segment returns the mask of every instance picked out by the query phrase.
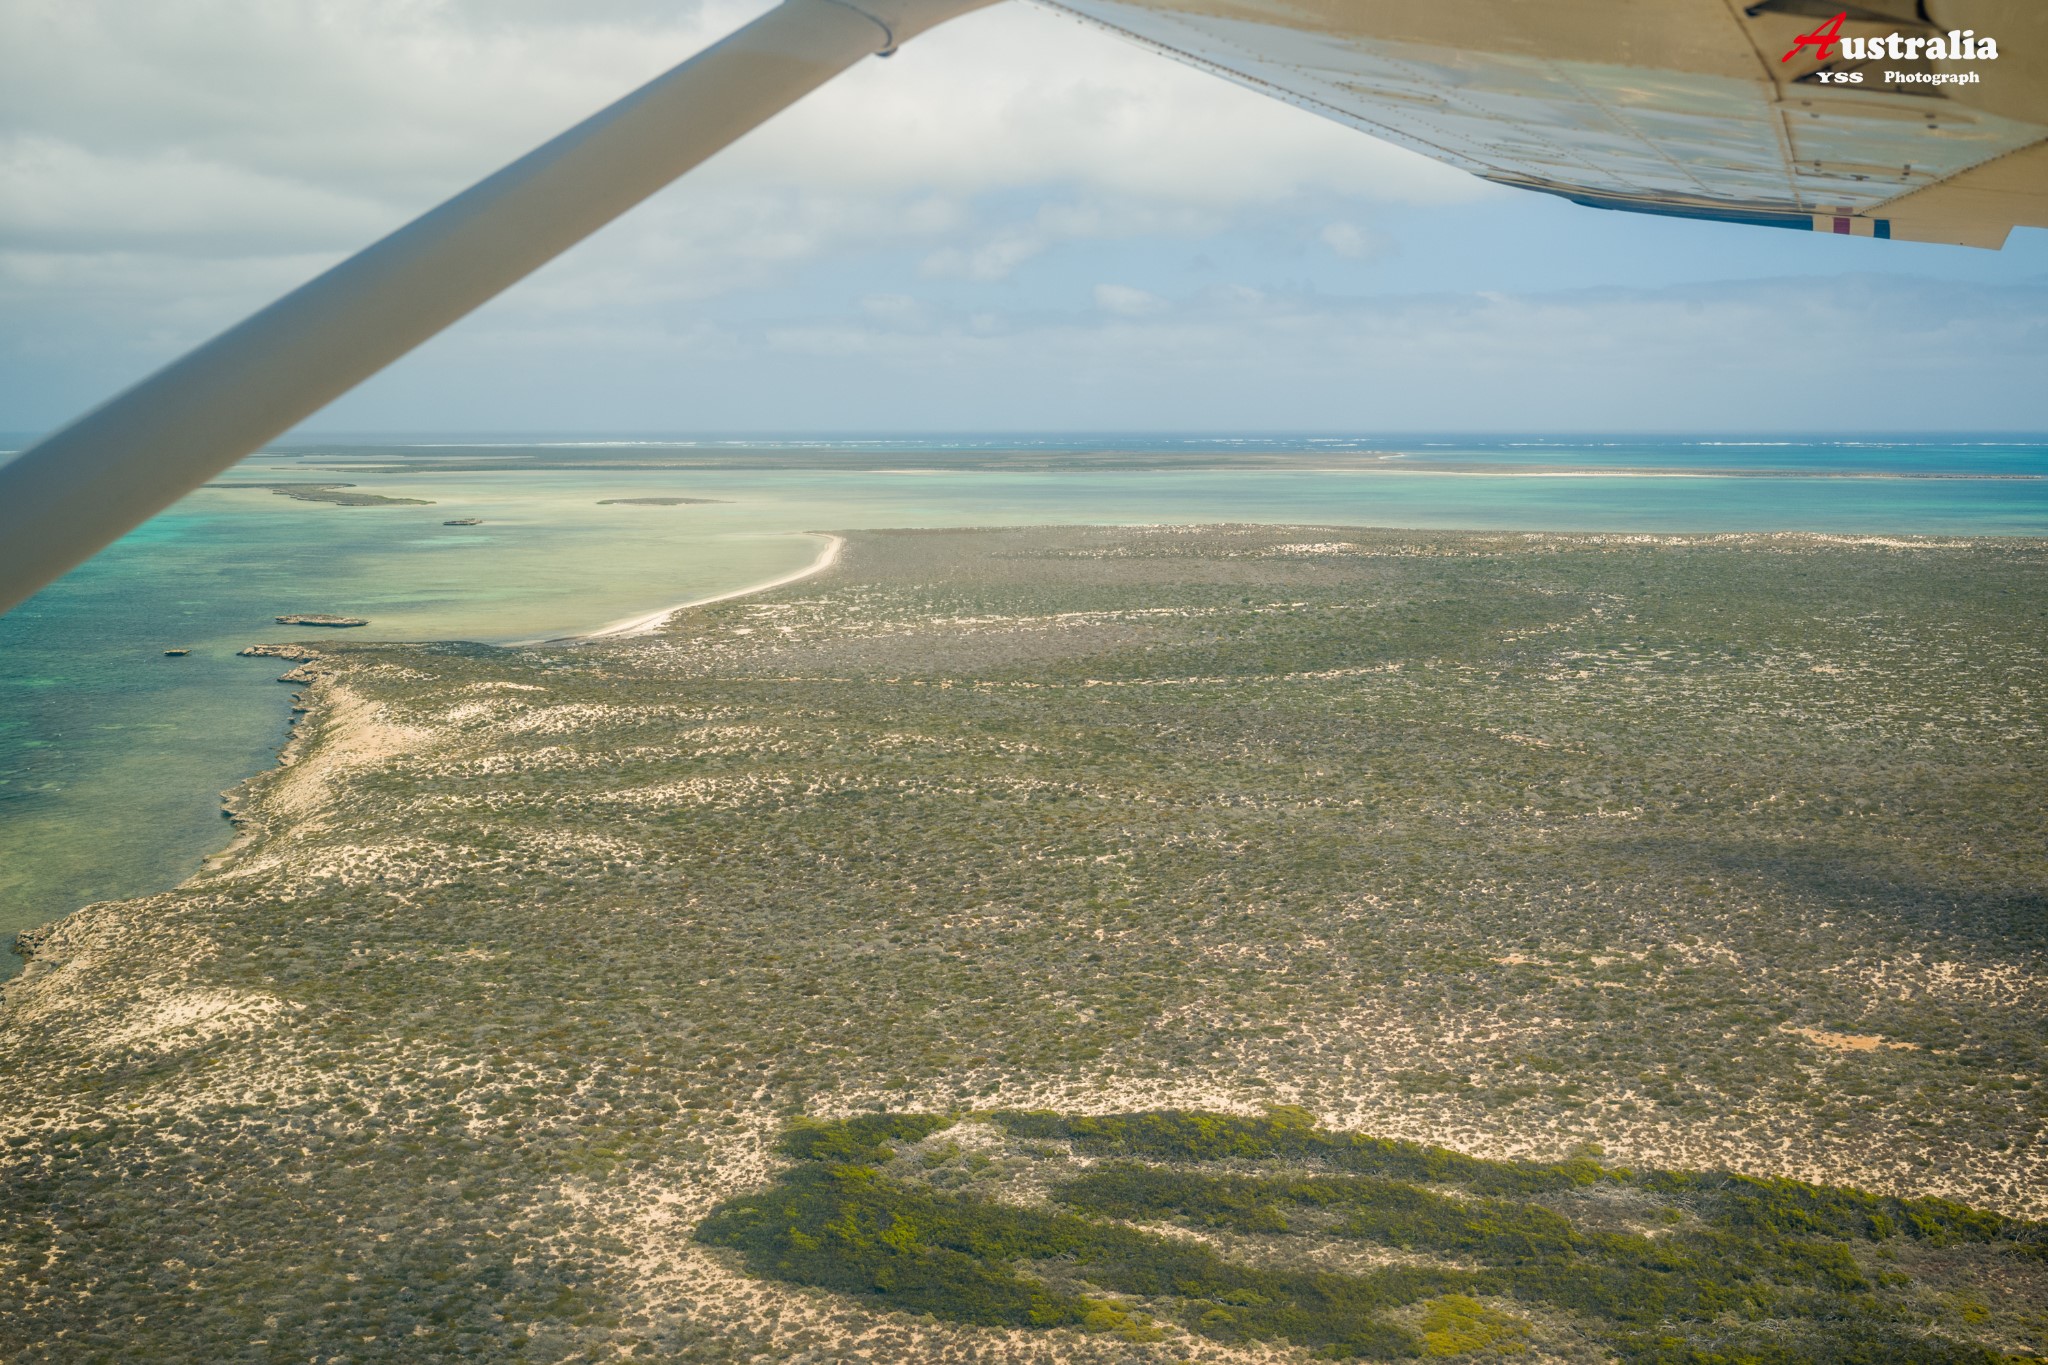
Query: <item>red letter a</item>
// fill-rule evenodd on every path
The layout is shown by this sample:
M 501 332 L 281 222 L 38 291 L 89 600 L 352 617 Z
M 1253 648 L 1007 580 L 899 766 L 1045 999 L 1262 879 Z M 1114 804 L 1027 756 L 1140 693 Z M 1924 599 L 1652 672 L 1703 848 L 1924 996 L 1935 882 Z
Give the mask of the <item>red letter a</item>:
M 1781 63 L 1789 61 L 1809 45 L 1816 47 L 1816 61 L 1823 63 L 1829 60 L 1829 49 L 1838 42 L 1840 29 L 1846 18 L 1846 11 L 1842 11 L 1815 31 L 1798 37 L 1793 48 L 1781 57 Z

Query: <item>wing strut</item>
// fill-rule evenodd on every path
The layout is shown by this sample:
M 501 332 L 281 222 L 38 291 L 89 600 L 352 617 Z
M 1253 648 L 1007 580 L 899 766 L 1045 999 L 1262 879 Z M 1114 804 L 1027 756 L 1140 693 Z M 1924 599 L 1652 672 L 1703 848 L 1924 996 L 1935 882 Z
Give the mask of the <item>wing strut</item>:
M 774 10 L 233 327 L 0 466 L 0 613 L 10 609 L 78 563 L 272 439 L 852 65 L 989 0 L 786 0 Z

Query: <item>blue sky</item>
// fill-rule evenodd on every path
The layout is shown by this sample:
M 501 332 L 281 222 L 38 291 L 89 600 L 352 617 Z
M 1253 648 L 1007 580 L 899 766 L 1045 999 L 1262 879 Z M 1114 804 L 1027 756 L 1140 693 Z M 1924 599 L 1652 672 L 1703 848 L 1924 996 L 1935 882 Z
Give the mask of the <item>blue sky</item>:
M 314 419 L 312 429 L 626 431 L 1076 429 L 1378 430 L 2040 430 L 2048 421 L 2048 231 L 2019 230 L 2002 253 L 1637 217 L 1496 188 L 1018 3 L 969 17 L 851 75 Z M 0 11 L 0 430 L 51 427 L 751 16 L 759 2 L 408 0 L 280 6 L 260 0 L 20 0 Z

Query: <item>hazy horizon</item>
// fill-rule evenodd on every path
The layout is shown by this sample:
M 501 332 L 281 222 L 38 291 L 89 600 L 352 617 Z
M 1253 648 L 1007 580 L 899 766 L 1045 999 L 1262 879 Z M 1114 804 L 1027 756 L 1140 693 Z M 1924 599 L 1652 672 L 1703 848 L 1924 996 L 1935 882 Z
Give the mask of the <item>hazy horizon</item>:
M 456 445 L 483 440 L 684 443 L 801 441 L 807 443 L 997 439 L 1064 441 L 1155 439 L 1198 442 L 1305 441 L 1555 442 L 1560 444 L 1635 441 L 1700 445 L 1779 442 L 1802 445 L 1947 442 L 2032 445 L 2048 441 L 2048 427 L 1821 428 L 1580 428 L 1346 429 L 1342 428 L 1252 429 L 1141 427 L 1117 428 L 841 428 L 831 427 L 729 428 L 714 430 L 572 426 L 549 428 L 491 428 L 483 427 L 294 429 L 260 449 L 279 450 L 302 445 L 356 440 L 383 443 L 446 441 Z M 0 455 L 15 454 L 59 427 L 0 431 Z

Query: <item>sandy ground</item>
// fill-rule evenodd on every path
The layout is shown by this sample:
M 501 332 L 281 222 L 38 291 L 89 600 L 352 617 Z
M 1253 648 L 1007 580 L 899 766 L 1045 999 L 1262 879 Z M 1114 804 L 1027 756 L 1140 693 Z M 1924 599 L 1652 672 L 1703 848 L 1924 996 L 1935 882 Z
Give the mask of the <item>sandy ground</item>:
M 841 537 L 821 533 L 818 537 L 824 542 L 817 556 L 808 566 L 780 577 L 725 593 L 693 599 L 648 614 L 609 624 L 591 631 L 585 638 L 625 638 L 649 635 L 659 629 L 671 616 L 682 610 L 752 595 L 806 579 L 824 571 L 836 563 L 845 543 Z

